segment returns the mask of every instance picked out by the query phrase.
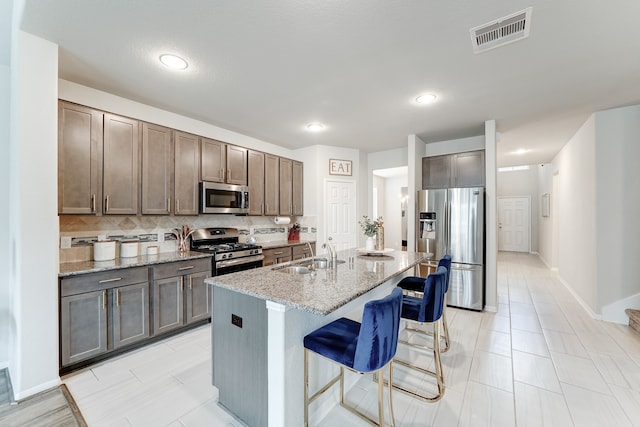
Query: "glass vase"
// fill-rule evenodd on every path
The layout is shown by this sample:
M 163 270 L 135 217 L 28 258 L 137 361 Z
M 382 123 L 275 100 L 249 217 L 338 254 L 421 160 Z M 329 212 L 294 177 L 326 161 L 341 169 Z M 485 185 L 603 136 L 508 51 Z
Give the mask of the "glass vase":
M 367 236 L 366 238 L 365 245 L 365 249 L 369 251 L 372 250 L 374 250 L 375 246 L 374 236 Z
M 380 251 L 384 249 L 384 227 L 379 225 L 376 229 L 374 248 L 374 250 Z

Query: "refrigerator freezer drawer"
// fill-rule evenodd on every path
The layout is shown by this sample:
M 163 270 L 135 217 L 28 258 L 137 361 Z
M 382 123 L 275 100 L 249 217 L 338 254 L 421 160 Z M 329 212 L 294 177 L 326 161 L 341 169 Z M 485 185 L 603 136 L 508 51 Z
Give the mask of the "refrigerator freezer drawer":
M 484 302 L 484 284 L 483 275 L 484 277 L 483 265 L 457 264 L 453 263 L 451 267 L 450 285 L 447 294 L 447 305 L 452 306 L 477 310 L 483 310 Z

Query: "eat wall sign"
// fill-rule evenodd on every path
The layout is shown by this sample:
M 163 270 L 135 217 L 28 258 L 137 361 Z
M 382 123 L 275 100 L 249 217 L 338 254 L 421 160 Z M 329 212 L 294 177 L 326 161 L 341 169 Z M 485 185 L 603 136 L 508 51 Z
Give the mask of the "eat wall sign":
M 329 162 L 329 175 L 341 175 L 352 176 L 352 161 L 348 160 L 330 159 Z

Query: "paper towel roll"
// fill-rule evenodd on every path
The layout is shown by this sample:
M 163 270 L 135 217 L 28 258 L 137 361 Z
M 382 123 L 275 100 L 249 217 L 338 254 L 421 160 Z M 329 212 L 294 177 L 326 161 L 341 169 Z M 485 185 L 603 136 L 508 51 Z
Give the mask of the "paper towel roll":
M 291 221 L 290 217 L 280 217 L 278 216 L 274 218 L 274 223 L 278 225 L 282 225 L 289 224 Z

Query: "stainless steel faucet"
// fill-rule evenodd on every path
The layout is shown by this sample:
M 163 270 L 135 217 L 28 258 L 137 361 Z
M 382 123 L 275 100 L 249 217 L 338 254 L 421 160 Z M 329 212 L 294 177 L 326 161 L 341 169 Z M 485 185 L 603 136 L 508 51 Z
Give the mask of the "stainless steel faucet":
M 307 241 L 306 244 L 308 246 L 310 254 L 311 259 L 315 258 L 314 257 L 314 255 L 312 247 L 309 241 Z
M 327 242 L 323 244 L 322 248 L 327 248 L 329 251 L 330 255 L 330 259 L 329 263 L 331 267 L 336 267 L 337 265 L 337 253 L 334 246 L 331 242 L 332 238 L 330 237 L 329 237 Z

